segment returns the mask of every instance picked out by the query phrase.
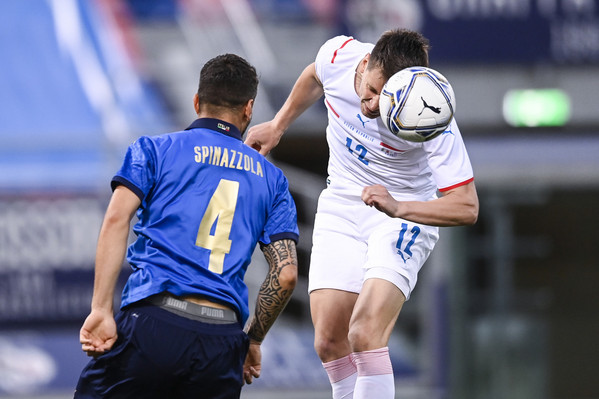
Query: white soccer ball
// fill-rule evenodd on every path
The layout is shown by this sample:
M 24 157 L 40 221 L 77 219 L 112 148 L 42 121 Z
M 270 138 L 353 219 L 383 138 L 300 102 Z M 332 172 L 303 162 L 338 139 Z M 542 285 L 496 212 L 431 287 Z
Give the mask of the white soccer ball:
M 380 114 L 384 124 L 393 134 L 408 141 L 422 142 L 430 140 L 436 137 L 446 130 L 452 120 L 456 107 L 454 92 L 448 80 L 436 70 L 424 67 L 410 67 L 397 72 L 387 81 L 382 90 L 379 101 Z

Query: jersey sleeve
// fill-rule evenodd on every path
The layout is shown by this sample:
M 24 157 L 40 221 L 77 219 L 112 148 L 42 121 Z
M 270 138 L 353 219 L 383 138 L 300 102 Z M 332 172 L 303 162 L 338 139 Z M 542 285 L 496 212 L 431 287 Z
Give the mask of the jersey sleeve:
M 291 239 L 297 243 L 299 238 L 299 232 L 297 224 L 297 213 L 295 203 L 289 191 L 288 182 L 281 172 L 281 177 L 278 181 L 276 193 L 272 206 L 269 212 L 263 234 L 259 241 L 263 245 L 267 245 L 275 241 L 282 239 Z
M 124 185 L 132 191 L 143 201 L 154 185 L 156 178 L 156 162 L 155 149 L 153 143 L 149 137 L 143 136 L 129 146 L 121 167 L 112 179 L 111 186 L 113 190 L 119 185 Z
M 448 129 L 438 137 L 423 144 L 424 149 L 427 153 L 429 167 L 431 168 L 433 176 L 438 188 L 442 192 L 466 184 L 474 180 L 473 171 L 469 157 L 456 121 L 454 119 Z
M 316 57 L 315 62 L 316 73 L 321 83 L 325 84 L 326 80 L 329 76 L 329 70 L 334 64 L 335 59 L 339 50 L 353 40 L 353 37 L 341 35 L 330 39 L 323 44 L 319 50 Z

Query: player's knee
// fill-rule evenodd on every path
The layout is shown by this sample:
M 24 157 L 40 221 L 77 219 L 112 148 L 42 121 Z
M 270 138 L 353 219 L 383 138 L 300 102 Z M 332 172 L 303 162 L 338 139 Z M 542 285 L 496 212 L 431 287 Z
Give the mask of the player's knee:
M 336 339 L 331 336 L 318 336 L 318 334 L 315 338 L 314 345 L 315 350 L 320 359 L 324 362 L 326 362 L 337 359 L 348 350 L 348 346 L 347 339 Z
M 357 352 L 372 349 L 370 347 L 374 345 L 378 347 L 379 343 L 377 337 L 377 331 L 372 330 L 367 323 L 353 323 L 350 327 L 348 335 L 349 342 L 352 352 Z
M 362 329 L 354 328 L 349 330 L 348 338 L 352 352 L 360 351 L 364 350 L 365 344 L 369 343 L 366 336 Z
M 315 337 L 314 344 L 314 348 L 316 352 L 321 359 L 328 359 L 334 351 L 335 343 L 333 340 L 327 338 L 321 337 Z

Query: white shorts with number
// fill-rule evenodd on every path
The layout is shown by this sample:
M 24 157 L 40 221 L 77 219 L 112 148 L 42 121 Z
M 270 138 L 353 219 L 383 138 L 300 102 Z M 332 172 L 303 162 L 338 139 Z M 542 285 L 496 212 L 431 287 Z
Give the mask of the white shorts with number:
M 397 286 L 408 300 L 416 283 L 418 272 L 432 251 L 438 239 L 438 228 L 420 224 L 397 218 L 391 218 L 372 207 L 365 205 L 359 197 L 336 194 L 325 188 L 319 199 L 318 208 L 315 220 L 309 277 L 309 292 L 325 288 L 336 289 L 359 293 L 365 280 L 371 278 L 380 278 L 391 282 Z

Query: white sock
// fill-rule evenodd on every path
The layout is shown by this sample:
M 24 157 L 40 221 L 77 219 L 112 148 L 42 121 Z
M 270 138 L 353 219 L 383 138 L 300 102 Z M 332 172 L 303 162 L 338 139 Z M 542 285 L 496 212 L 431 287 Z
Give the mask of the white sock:
M 322 364 L 327 373 L 332 389 L 332 399 L 352 399 L 357 376 L 357 370 L 355 365 L 352 360 L 351 355 L 344 356 L 345 357 L 328 362 Z
M 379 349 L 352 353 L 351 356 L 358 370 L 354 394 L 354 399 L 393 399 L 395 395 L 395 383 L 388 347 L 384 347 Z

